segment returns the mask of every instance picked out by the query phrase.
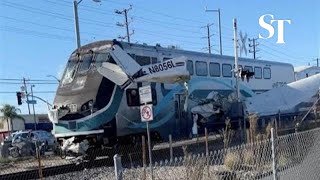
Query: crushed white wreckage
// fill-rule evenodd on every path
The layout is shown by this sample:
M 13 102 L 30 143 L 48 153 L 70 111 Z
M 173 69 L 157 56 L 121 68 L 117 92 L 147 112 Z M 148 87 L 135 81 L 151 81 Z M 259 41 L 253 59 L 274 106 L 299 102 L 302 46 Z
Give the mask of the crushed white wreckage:
M 247 98 L 245 102 L 247 114 L 257 114 L 260 116 L 265 116 L 277 114 L 280 110 L 281 113 L 292 113 L 297 112 L 303 107 L 315 102 L 319 99 L 320 78 L 320 74 L 318 74 L 310 77 L 293 82 L 288 84 L 281 87 L 275 88 L 271 90 L 261 94 L 255 96 L 250 98 Z

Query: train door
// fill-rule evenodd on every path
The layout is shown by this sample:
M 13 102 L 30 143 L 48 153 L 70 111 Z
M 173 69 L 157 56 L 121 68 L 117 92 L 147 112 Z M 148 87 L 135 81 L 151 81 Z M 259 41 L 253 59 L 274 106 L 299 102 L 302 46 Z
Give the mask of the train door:
M 185 94 L 184 94 L 179 93 L 175 94 L 175 100 L 174 98 L 175 106 L 175 126 L 174 133 L 176 136 L 177 137 L 184 137 L 188 136 L 188 125 L 186 113 L 184 110 L 185 98 Z

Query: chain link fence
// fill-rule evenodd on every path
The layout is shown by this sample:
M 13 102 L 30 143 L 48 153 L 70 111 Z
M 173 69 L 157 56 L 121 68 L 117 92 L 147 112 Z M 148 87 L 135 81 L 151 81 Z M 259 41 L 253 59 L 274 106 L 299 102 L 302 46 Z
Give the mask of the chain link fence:
M 153 173 L 152 175 L 146 164 L 144 167 L 126 168 L 122 171 L 122 179 L 151 179 L 151 175 L 155 179 L 188 179 L 193 180 L 204 179 L 202 180 L 211 179 L 305 179 L 316 180 L 320 178 L 320 128 L 306 131 L 277 137 L 275 133 L 271 137 L 264 140 L 223 149 L 211 151 L 210 149 L 201 153 L 195 153 L 187 152 L 182 156 L 160 161 L 153 163 Z
M 121 164 L 118 163 L 118 171 L 115 173 L 113 153 L 106 153 L 103 157 L 100 152 L 95 152 L 97 156 L 100 155 L 95 161 L 91 161 L 90 158 L 80 157 L 76 158 L 64 157 L 47 152 L 40 156 L 32 156 L 15 158 L 9 157 L 0 159 L 0 179 L 43 179 L 61 179 L 65 180 L 72 179 L 116 179 L 116 173 L 119 179 L 162 179 L 187 179 L 191 180 L 200 179 L 304 179 L 320 179 L 320 128 L 278 136 L 275 132 L 272 137 L 271 128 L 267 127 L 265 133 L 255 132 L 249 128 L 246 133 L 246 144 L 239 144 L 240 139 L 244 139 L 240 131 L 233 132 L 226 129 L 217 134 L 206 133 L 206 136 L 196 137 L 192 139 L 186 139 L 172 140 L 167 143 L 155 144 L 152 150 L 153 161 L 151 174 L 148 158 L 148 150 L 146 145 L 142 146 L 143 143 L 132 146 L 122 146 L 117 152 L 121 158 Z M 100 151 L 108 152 L 108 148 Z

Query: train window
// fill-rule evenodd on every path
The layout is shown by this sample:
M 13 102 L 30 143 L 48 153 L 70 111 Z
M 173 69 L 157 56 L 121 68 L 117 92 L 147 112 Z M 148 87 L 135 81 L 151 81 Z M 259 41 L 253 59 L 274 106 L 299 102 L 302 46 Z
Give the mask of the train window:
M 253 72 L 253 67 L 251 66 L 244 66 L 243 71 L 246 71 Z M 253 78 L 251 75 L 250 78 Z
M 96 67 L 100 67 L 104 61 L 105 63 L 109 58 L 109 53 L 98 53 L 96 56 L 95 61 L 95 65 Z
M 136 59 L 136 55 L 134 54 L 129 53 L 128 55 L 130 56 L 135 60 Z
M 82 56 L 80 60 L 80 66 L 79 71 L 80 73 L 88 70 L 90 67 L 92 61 L 93 55 L 93 53 L 89 53 L 82 55 Z
M 222 73 L 223 77 L 232 77 L 232 66 L 229 64 L 222 64 Z
M 128 89 L 126 90 L 126 94 L 127 102 L 128 106 L 139 106 L 140 104 L 139 96 L 139 92 L 138 89 Z
M 158 63 L 157 58 L 155 57 L 151 57 L 151 63 L 154 64 Z
M 249 72 L 253 72 L 253 67 L 251 66 L 244 66 L 243 70 L 245 71 L 248 70 Z
M 193 65 L 193 61 L 192 60 L 188 60 L 187 63 L 187 70 L 189 71 L 190 75 L 193 75 L 194 73 Z
M 148 56 L 140 56 L 136 55 L 136 60 L 138 64 L 142 66 L 147 65 L 151 64 L 150 63 L 150 57 Z
M 271 79 L 271 69 L 266 67 L 263 69 L 263 75 L 264 79 Z
M 196 61 L 195 67 L 196 69 L 196 75 L 201 76 L 207 76 L 208 73 L 207 64 L 206 62 Z
M 262 68 L 260 67 L 254 67 L 254 75 L 256 79 L 261 79 L 262 77 Z
M 68 62 L 66 70 L 64 74 L 63 81 L 62 79 L 62 84 L 67 84 L 72 82 L 74 75 L 76 71 L 76 66 L 77 68 L 78 61 L 72 57 Z
M 140 106 L 139 91 L 136 87 L 135 89 L 128 89 L 126 90 L 126 94 L 127 102 L 128 106 Z M 151 89 L 152 96 L 153 102 L 152 104 L 155 105 L 157 104 L 157 96 L 156 91 L 155 89 Z
M 209 66 L 209 70 L 210 76 L 216 77 L 220 77 L 220 73 L 221 75 L 220 70 L 220 64 L 218 63 L 210 63 Z

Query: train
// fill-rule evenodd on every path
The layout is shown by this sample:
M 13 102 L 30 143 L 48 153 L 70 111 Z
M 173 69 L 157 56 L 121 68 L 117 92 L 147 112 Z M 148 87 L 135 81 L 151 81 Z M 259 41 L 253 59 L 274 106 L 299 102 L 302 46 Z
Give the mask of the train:
M 153 46 L 145 44 L 130 43 L 114 40 L 103 40 L 84 45 L 74 51 L 68 60 L 61 80 L 57 89 L 53 104 L 53 108 L 49 110 L 49 116 L 54 125 L 53 133 L 59 140 L 74 137 L 80 140 L 90 139 L 92 143 L 108 146 L 113 146 L 121 143 L 136 142 L 146 131 L 146 123 L 141 122 L 140 113 L 139 88 L 150 84 L 152 92 L 153 116 L 154 120 L 149 123 L 152 141 L 165 141 L 170 133 L 175 138 L 188 137 L 192 132 L 192 127 L 194 126 L 192 109 L 202 103 L 213 91 L 221 97 L 227 97 L 235 91 L 236 79 L 234 69 L 234 57 L 230 56 L 205 53 L 185 50 L 174 47 L 162 47 L 158 44 Z M 294 81 L 294 69 L 291 64 L 273 61 L 257 60 L 239 57 L 239 66 L 242 72 L 250 72 L 251 76 L 244 76 L 240 82 L 240 93 L 242 97 L 250 97 Z M 174 83 L 158 82 L 131 81 L 133 77 L 141 76 L 141 72 L 122 74 L 127 82 L 117 83 L 114 79 L 117 75 L 106 77 L 98 71 L 106 63 L 113 64 L 120 68 L 145 67 L 151 72 L 156 71 L 165 71 L 165 66 L 171 64 L 174 68 L 176 64 L 171 59 L 184 57 L 186 70 L 189 74 L 187 92 L 184 84 L 178 82 Z M 115 47 L 130 58 L 121 65 L 115 56 Z M 164 66 L 153 66 L 160 63 Z

